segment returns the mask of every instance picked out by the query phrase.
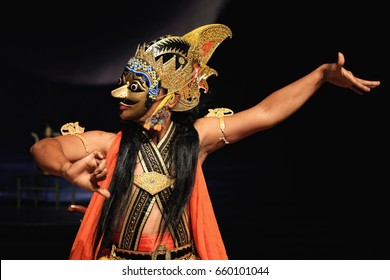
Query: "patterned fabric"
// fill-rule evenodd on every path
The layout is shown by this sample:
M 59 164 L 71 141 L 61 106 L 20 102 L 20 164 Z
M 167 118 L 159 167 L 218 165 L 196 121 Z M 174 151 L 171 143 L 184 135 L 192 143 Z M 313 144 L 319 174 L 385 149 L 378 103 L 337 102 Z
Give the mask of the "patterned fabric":
M 215 216 L 202 169 L 199 163 L 197 169 L 194 188 L 189 204 L 189 209 L 191 220 L 191 228 L 197 253 L 202 260 L 224 260 L 228 259 L 224 245 Z M 94 193 L 89 204 L 72 247 L 69 259 L 81 260 L 82 259 L 96 259 L 97 255 L 93 255 L 94 231 L 96 227 L 101 209 L 105 198 L 97 193 Z M 101 183 L 101 187 L 108 188 L 111 180 L 113 171 L 115 168 L 122 133 L 120 131 L 113 143 L 111 148 L 107 155 L 107 168 L 109 171 L 107 178 Z
M 150 192 L 151 187 L 145 188 L 140 184 L 132 196 L 125 216 L 118 246 L 120 249 L 133 250 L 139 250 L 138 246 L 140 238 L 140 232 L 142 232 L 154 205 L 156 204 L 162 213 L 166 208 L 173 189 L 173 184 L 164 186 L 156 191 Z M 139 158 L 142 166 L 145 173 L 141 175 L 156 174 L 162 174 L 171 178 L 168 167 L 169 163 L 168 151 L 171 144 L 175 129 L 174 123 L 172 122 L 164 138 L 156 145 L 148 135 L 144 131 L 142 144 L 139 153 Z M 191 239 L 189 226 L 188 215 L 184 212 L 181 220 L 175 229 L 170 228 L 170 232 L 175 243 L 175 247 L 179 247 L 191 243 Z M 155 184 L 155 176 L 152 176 L 150 185 Z

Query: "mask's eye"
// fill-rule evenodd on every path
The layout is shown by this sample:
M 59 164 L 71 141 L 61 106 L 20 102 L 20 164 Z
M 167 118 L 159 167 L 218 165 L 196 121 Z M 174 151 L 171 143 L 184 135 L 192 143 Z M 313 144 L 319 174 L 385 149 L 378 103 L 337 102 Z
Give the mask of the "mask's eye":
M 139 82 L 137 81 L 133 81 L 133 83 L 132 81 L 128 87 L 129 90 L 133 92 L 139 92 L 143 91 L 143 90 Z

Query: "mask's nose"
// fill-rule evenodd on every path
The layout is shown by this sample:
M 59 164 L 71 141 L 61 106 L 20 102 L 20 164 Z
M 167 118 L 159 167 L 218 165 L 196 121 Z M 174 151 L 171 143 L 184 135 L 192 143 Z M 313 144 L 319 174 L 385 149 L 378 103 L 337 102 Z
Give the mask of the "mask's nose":
M 127 82 L 126 84 L 118 88 L 111 91 L 111 95 L 116 98 L 124 99 L 127 98 L 128 89 L 129 83 Z

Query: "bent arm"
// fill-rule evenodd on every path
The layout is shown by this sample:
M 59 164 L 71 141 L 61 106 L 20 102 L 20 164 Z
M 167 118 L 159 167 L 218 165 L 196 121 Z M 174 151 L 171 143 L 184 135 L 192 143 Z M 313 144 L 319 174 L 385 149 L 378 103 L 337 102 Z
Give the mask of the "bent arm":
M 68 165 L 69 163 L 73 163 L 85 157 L 92 152 L 100 152 L 105 156 L 115 134 L 97 130 L 78 134 L 81 138 L 74 135 L 66 135 L 49 138 L 45 138 L 35 143 L 31 146 L 30 151 L 37 165 L 44 171 L 54 175 L 61 176 L 63 175 L 64 165 Z
M 32 145 L 30 152 L 34 159 L 36 164 L 44 171 L 50 174 L 57 176 L 64 176 L 64 171 L 68 168 L 72 161 L 65 154 L 60 141 L 56 138 L 45 138 Z M 58 136 L 61 137 L 65 137 L 70 138 L 70 136 Z
M 98 131 L 92 131 L 90 132 L 82 133 L 82 138 L 72 135 L 67 135 L 43 139 L 32 145 L 30 151 L 37 165 L 44 171 L 53 175 L 60 176 L 66 179 L 73 184 L 88 190 L 98 192 L 105 196 L 109 196 L 108 191 L 102 189 L 98 186 L 98 182 L 105 179 L 107 173 L 105 156 L 116 134 Z M 88 149 L 85 148 L 88 144 Z

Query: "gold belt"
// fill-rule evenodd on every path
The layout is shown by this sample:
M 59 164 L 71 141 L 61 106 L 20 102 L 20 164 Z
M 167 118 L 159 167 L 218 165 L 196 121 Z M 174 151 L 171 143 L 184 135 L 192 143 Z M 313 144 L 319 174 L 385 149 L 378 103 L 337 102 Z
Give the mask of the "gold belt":
M 105 259 L 114 260 L 195 260 L 200 258 L 194 253 L 194 248 L 192 242 L 183 246 L 175 248 L 171 250 L 166 249 L 166 245 L 159 245 L 154 252 L 146 252 L 129 250 L 117 248 L 115 245 L 112 245 L 111 251 L 109 257 L 100 257 L 101 260 Z

